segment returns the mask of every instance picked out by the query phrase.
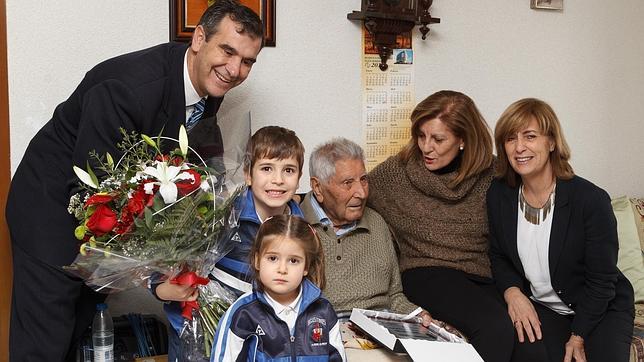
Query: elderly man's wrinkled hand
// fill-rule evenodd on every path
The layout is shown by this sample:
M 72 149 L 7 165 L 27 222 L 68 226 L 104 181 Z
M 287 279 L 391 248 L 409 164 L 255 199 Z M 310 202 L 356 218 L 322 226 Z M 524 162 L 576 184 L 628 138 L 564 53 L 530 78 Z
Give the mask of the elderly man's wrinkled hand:
M 421 324 L 425 327 L 429 327 L 432 322 L 434 322 L 434 321 L 429 312 L 428 312 L 424 310 L 420 312 L 418 316 L 421 318 Z
M 564 362 L 570 362 L 574 361 L 579 362 L 586 362 L 586 359 L 584 345 L 584 341 L 582 337 L 575 335 L 571 335 L 568 342 L 565 345 L 565 351 Z

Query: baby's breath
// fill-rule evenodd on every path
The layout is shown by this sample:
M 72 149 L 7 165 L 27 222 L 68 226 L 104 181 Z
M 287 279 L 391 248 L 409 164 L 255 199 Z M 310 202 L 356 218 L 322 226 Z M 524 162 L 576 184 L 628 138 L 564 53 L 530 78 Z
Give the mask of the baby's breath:
M 80 194 L 76 194 L 70 197 L 70 201 L 67 209 L 68 213 L 69 213 L 78 219 L 82 218 L 84 214 L 83 205 L 84 201 L 80 199 L 82 198 Z

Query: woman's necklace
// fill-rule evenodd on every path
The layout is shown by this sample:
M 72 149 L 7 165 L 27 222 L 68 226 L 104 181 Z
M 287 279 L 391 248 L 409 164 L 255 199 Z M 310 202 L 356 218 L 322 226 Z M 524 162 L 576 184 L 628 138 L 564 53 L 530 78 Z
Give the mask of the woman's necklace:
M 556 182 L 553 182 L 552 189 L 547 199 L 544 204 L 540 208 L 536 208 L 530 205 L 526 200 L 524 196 L 524 190 L 523 185 L 520 186 L 519 195 L 519 205 L 523 213 L 525 219 L 532 224 L 539 225 L 542 221 L 546 219 L 547 215 L 551 212 L 554 198 L 555 194 Z

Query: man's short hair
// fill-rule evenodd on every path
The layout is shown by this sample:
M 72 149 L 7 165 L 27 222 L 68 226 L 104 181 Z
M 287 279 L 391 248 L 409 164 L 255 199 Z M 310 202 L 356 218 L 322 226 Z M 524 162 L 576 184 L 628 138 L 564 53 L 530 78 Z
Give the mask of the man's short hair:
M 258 38 L 262 40 L 262 47 L 263 45 L 264 34 L 263 25 L 261 19 L 253 10 L 246 6 L 240 4 L 238 0 L 216 0 L 212 6 L 208 7 L 201 17 L 199 23 L 204 29 L 207 42 L 213 34 L 217 33 L 219 24 L 226 15 L 232 20 L 241 26 L 239 33 L 247 35 L 254 39 Z
M 309 172 L 311 177 L 315 177 L 326 184 L 336 172 L 335 166 L 336 162 L 343 160 L 361 160 L 364 164 L 365 160 L 364 151 L 357 143 L 342 137 L 338 137 L 331 140 L 316 147 L 312 153 L 309 160 Z
M 301 177 L 305 150 L 303 145 L 294 131 L 278 126 L 266 126 L 256 131 L 248 142 L 244 159 L 244 170 L 251 174 L 252 168 L 257 161 L 263 158 L 270 159 L 277 159 L 281 160 L 292 157 L 296 159 L 299 169 L 299 174 Z

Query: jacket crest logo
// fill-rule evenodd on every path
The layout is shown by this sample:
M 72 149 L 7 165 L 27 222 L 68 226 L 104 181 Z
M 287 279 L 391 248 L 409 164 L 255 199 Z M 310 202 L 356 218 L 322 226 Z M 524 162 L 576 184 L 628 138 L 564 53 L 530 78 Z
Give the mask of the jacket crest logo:
M 311 337 L 313 341 L 318 343 L 322 340 L 323 334 L 323 329 L 319 323 L 318 322 L 312 330 L 312 332 Z
M 234 232 L 236 233 L 231 237 L 231 241 L 237 242 L 240 243 L 242 242 L 241 237 L 240 237 L 238 232 Z
M 260 335 L 260 336 L 265 335 L 265 333 L 259 324 L 258 324 L 256 328 L 255 334 Z

